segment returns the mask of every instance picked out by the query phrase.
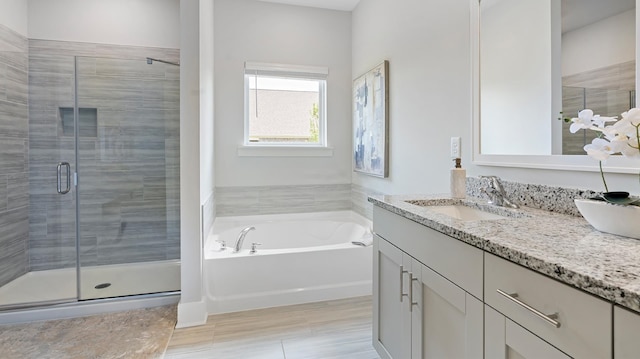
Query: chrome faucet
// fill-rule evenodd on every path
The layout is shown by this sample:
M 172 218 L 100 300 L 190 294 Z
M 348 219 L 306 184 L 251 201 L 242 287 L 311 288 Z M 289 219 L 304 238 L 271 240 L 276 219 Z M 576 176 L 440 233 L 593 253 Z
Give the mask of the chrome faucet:
M 234 249 L 233 251 L 234 253 L 239 252 L 242 247 L 243 243 L 244 240 L 249 231 L 254 230 L 255 230 L 255 227 L 251 226 L 252 227 L 247 227 L 242 230 L 239 234 L 237 239 L 234 245 Z
M 226 241 L 219 239 L 215 241 L 218 243 L 220 243 L 219 251 L 223 251 L 227 249 Z
M 249 253 L 252 254 L 258 253 L 257 252 L 257 247 L 258 245 L 262 245 L 261 243 L 253 242 L 251 246 L 251 249 Z
M 482 187 L 481 191 L 489 196 L 489 200 L 488 203 L 498 206 L 513 208 L 520 208 L 517 204 L 507 198 L 506 194 L 497 176 L 480 176 L 481 179 L 489 179 L 489 187 Z

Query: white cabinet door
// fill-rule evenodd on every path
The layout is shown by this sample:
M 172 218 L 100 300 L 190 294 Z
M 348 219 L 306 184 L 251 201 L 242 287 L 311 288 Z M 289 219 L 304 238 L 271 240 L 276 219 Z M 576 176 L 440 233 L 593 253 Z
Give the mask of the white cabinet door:
M 483 306 L 482 302 L 415 259 L 412 266 L 413 299 L 412 314 L 412 359 L 435 358 L 483 358 Z
M 626 310 L 616 306 L 614 309 L 614 357 L 617 359 L 627 359 L 638 358 L 640 355 L 640 314 Z
M 403 256 L 406 262 L 407 255 L 377 235 L 374 238 L 374 248 L 373 309 L 374 313 L 373 324 L 373 344 L 379 354 L 383 358 L 405 359 L 410 357 L 411 341 L 410 329 L 411 331 L 410 315 L 408 311 L 408 278 L 411 262 L 403 264 Z
M 523 267 L 491 254 L 485 252 L 485 292 L 484 299 L 485 303 L 538 337 L 571 356 L 578 358 L 611 358 L 612 348 L 611 334 L 612 330 L 613 306 L 608 302 Z
M 374 239 L 373 324 L 373 344 L 381 358 L 407 359 L 440 358 L 483 358 L 483 306 L 482 302 L 430 268 L 380 237 L 376 235 Z
M 551 345 L 485 304 L 485 357 L 494 359 L 518 359 L 522 358 L 531 359 L 536 359 L 540 358 L 549 359 L 568 359 L 570 357 Z

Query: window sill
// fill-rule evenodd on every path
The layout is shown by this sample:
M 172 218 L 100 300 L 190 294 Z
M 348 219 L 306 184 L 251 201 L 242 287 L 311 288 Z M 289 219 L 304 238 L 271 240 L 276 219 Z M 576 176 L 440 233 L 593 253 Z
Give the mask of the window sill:
M 327 147 L 307 147 L 285 146 L 239 146 L 237 150 L 237 155 L 240 157 L 333 157 L 333 148 Z

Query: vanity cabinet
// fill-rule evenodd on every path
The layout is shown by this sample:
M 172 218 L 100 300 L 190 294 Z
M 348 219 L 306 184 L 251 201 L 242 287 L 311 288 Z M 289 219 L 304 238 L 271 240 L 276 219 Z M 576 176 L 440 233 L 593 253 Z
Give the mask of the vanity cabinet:
M 498 353 L 514 351 L 526 358 L 564 357 L 562 353 L 574 358 L 611 358 L 612 348 L 612 304 L 608 302 L 491 254 L 485 252 L 485 304 L 489 306 L 485 311 L 485 325 L 487 358 L 509 357 L 501 355 L 493 356 Z M 505 338 L 496 338 L 496 330 L 503 330 Z M 497 320 L 497 316 L 505 317 Z
M 374 207 L 374 231 L 376 235 L 374 241 L 374 346 L 382 358 L 483 358 L 483 305 L 480 299 L 482 294 L 482 251 L 459 241 L 453 241 L 443 234 L 382 209 Z M 473 290 L 478 297 L 471 295 Z
M 522 327 L 489 306 L 485 305 L 485 358 L 500 359 L 536 358 L 555 359 L 569 359 L 569 356 Z
M 444 234 L 417 222 L 431 219 L 400 208 L 402 215 L 395 214 L 392 199 L 389 211 L 376 205 L 373 212 L 374 249 L 373 308 L 374 346 L 382 358 L 519 358 L 608 358 L 623 359 L 640 358 L 640 313 L 574 287 L 572 281 L 583 287 L 591 283 L 579 273 L 565 272 L 564 282 L 543 274 L 550 268 L 557 271 L 553 257 L 539 263 L 533 261 L 527 266 L 545 266 L 536 271 L 488 252 L 504 250 L 503 257 L 528 256 L 526 252 L 502 247 L 488 238 L 486 251 Z M 434 220 L 432 228 L 458 231 L 464 237 L 464 226 L 449 225 Z M 600 283 L 594 282 L 592 288 L 611 294 L 615 287 L 606 286 L 606 278 Z M 618 298 L 633 301 L 636 293 L 617 292 Z M 535 239 L 544 239 L 542 231 L 531 229 Z M 589 276 L 589 263 L 584 264 L 584 275 Z M 632 276 L 634 272 L 623 272 L 619 277 Z M 580 248 L 583 259 L 591 248 L 584 251 Z M 534 254 L 539 251 L 534 247 L 529 250 Z M 565 250 L 559 254 L 572 255 Z M 527 242 L 523 233 L 523 247 Z M 567 259 L 574 266 L 578 262 Z
M 408 272 L 405 268 L 411 268 L 406 264 L 410 263 L 407 255 L 397 248 L 375 235 L 374 240 L 374 264 L 375 272 L 374 287 L 375 299 L 373 303 L 373 310 L 377 316 L 374 320 L 374 331 L 375 345 L 379 354 L 388 358 L 410 358 L 411 344 L 411 317 L 408 309 L 409 301 L 406 297 L 405 277 Z
M 617 359 L 627 359 L 638 358 L 640 355 L 640 314 L 616 306 L 614 309 L 614 357 Z

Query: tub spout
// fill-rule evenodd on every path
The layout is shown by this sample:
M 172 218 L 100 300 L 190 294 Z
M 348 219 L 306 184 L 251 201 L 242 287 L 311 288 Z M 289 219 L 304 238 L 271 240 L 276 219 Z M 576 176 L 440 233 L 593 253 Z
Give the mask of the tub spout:
M 242 247 L 243 243 L 244 240 L 249 231 L 254 230 L 255 230 L 255 227 L 251 226 L 251 227 L 244 228 L 239 234 L 234 246 L 234 250 L 233 251 L 234 253 L 239 252 Z

